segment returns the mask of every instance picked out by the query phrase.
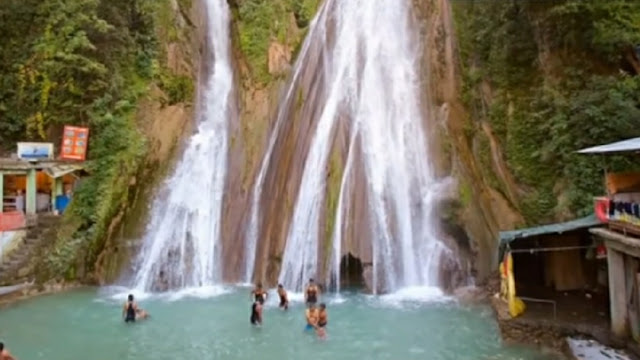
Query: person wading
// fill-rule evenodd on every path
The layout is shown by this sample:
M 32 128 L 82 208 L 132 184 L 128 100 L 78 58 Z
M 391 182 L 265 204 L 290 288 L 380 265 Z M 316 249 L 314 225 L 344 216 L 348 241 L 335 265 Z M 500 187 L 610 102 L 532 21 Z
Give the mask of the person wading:
M 261 283 L 258 283 L 255 289 L 251 292 L 250 296 L 254 298 L 254 301 L 256 301 L 260 302 L 260 305 L 263 305 L 266 299 L 267 295 L 267 293 L 263 290 L 262 285 Z
M 132 294 L 128 294 L 128 300 L 124 303 L 122 315 L 126 323 L 133 322 L 140 320 L 145 319 L 149 317 L 148 313 L 142 309 L 139 308 L 137 304 L 134 300 L 134 296 Z
M 314 329 L 316 329 L 318 325 L 318 313 L 316 308 L 314 304 L 310 304 L 308 308 L 305 311 L 305 316 L 307 324 L 306 323 L 305 330 L 308 331 Z
M 320 338 L 325 338 L 326 336 L 326 327 L 328 323 L 328 314 L 326 309 L 326 305 L 322 302 L 319 306 L 317 328 L 316 326 L 317 333 Z
M 278 290 L 277 290 L 280 301 L 279 307 L 284 310 L 287 310 L 289 302 L 287 293 L 282 284 L 278 284 Z
M 317 303 L 319 296 L 320 291 L 319 290 L 318 286 L 315 284 L 314 279 L 310 279 L 307 287 L 305 293 L 305 301 L 307 305 L 307 306 L 314 305 Z
M 262 304 L 257 300 L 252 303 L 250 320 L 251 324 L 256 326 L 258 325 L 262 325 Z
M 0 360 L 16 360 L 5 347 L 3 343 L 1 341 L 0 343 Z

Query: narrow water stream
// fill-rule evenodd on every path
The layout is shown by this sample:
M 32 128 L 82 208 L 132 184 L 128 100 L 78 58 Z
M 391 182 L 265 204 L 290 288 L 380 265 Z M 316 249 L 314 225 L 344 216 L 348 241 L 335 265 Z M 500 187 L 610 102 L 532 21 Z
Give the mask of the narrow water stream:
M 127 359 L 144 360 L 183 359 L 257 359 L 264 360 L 319 359 L 345 360 L 352 359 L 375 359 L 406 360 L 414 359 L 445 360 L 511 359 L 538 360 L 554 359 L 526 347 L 502 347 L 490 309 L 482 307 L 463 307 L 447 301 L 427 302 L 402 300 L 398 295 L 374 296 L 346 293 L 337 298 L 330 294 L 323 299 L 328 305 L 329 314 L 328 339 L 323 341 L 304 331 L 303 304 L 295 301 L 288 312 L 277 309 L 275 294 L 267 300 L 262 328 L 254 328 L 249 323 L 249 290 L 245 288 L 210 288 L 222 294 L 212 297 L 181 297 L 175 294 L 146 298 L 139 303 L 153 315 L 151 319 L 131 325 L 124 324 L 120 317 L 123 294 L 115 296 L 102 294 L 90 289 L 32 299 L 15 305 L 0 312 L 0 337 L 18 359 L 82 360 Z

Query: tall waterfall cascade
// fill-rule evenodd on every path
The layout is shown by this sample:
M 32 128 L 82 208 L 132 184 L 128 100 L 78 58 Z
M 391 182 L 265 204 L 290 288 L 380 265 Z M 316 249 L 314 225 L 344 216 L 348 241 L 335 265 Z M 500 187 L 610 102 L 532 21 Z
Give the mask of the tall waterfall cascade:
M 315 112 L 312 121 L 312 133 L 282 257 L 279 279 L 287 288 L 300 291 L 309 278 L 325 279 L 339 288 L 340 276 L 341 249 L 349 223 L 354 187 L 365 188 L 367 209 L 364 215 L 369 226 L 372 260 L 371 279 L 373 291 L 393 291 L 404 287 L 439 286 L 439 261 L 451 251 L 438 239 L 433 211 L 439 185 L 431 169 L 425 130 L 428 113 L 421 102 L 420 67 L 419 61 L 421 54 L 416 27 L 411 18 L 411 2 L 407 0 L 326 0 L 313 21 L 295 66 L 289 88 L 285 93 L 253 191 L 250 220 L 247 230 L 247 251 L 252 258 L 247 259 L 246 279 L 251 277 L 260 222 L 260 198 L 264 190 L 264 174 L 273 163 L 270 150 L 280 134 L 278 129 L 288 118 L 283 113 L 301 86 L 300 73 L 311 70 L 319 72 L 306 91 L 315 95 L 306 101 L 314 101 Z M 337 208 L 334 214 L 322 214 L 326 198 L 327 165 L 338 127 L 347 129 L 347 152 L 341 179 Z M 326 241 L 320 220 L 322 216 L 334 217 L 330 262 L 325 274 L 318 274 L 320 267 L 319 250 Z M 359 166 L 364 176 L 357 180 L 355 174 Z
M 233 73 L 230 57 L 230 14 L 226 0 L 205 0 L 208 22 L 208 42 L 212 67 L 201 96 L 202 102 L 198 115 L 197 131 L 190 139 L 176 169 L 154 201 L 151 217 L 136 264 L 134 284 L 137 289 L 144 291 L 164 290 L 215 285 L 222 281 L 221 250 L 221 215 L 227 167 L 229 121 L 232 103 Z

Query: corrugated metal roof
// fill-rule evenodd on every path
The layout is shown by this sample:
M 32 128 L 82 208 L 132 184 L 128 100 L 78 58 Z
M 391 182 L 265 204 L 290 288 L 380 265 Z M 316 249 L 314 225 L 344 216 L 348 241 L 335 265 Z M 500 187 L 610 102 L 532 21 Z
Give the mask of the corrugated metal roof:
M 636 137 L 638 138 L 634 138 L 612 143 L 593 147 L 587 148 L 577 151 L 579 153 L 606 153 L 623 152 L 627 152 L 640 151 L 640 137 Z
M 82 170 L 83 166 L 80 164 L 56 164 L 56 165 L 46 168 L 43 171 L 49 176 L 53 178 L 57 178 L 74 172 L 78 170 Z
M 523 229 L 499 232 L 500 240 L 500 244 L 503 245 L 515 240 L 535 236 L 550 234 L 560 234 L 566 232 L 600 225 L 601 223 L 594 214 L 592 214 L 586 217 L 562 223 L 558 223 Z

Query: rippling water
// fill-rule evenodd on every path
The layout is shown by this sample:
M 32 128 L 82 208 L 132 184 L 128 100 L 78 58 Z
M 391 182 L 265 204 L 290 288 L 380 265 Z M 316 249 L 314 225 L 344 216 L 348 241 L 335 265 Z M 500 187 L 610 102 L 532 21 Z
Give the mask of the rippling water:
M 257 360 L 316 359 L 388 359 L 397 360 L 420 359 L 440 360 L 493 359 L 553 359 L 531 349 L 501 346 L 490 309 L 482 307 L 461 307 L 451 302 L 407 302 L 398 297 L 377 297 L 355 294 L 344 294 L 339 298 L 329 296 L 323 299 L 328 305 L 329 314 L 328 339 L 324 341 L 304 332 L 303 305 L 295 301 L 288 312 L 277 309 L 275 293 L 267 300 L 263 327 L 255 328 L 249 324 L 249 290 L 244 288 L 215 289 L 220 294 L 212 298 L 202 297 L 211 292 L 192 292 L 192 296 L 150 296 L 139 303 L 153 315 L 151 319 L 131 325 L 124 324 L 120 318 L 123 294 L 112 296 L 90 289 L 32 299 L 0 311 L 0 337 L 18 359 L 81 360 L 126 359 L 146 360 L 177 359 L 253 359 Z

